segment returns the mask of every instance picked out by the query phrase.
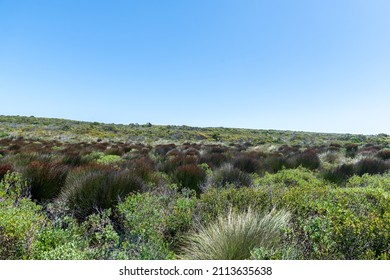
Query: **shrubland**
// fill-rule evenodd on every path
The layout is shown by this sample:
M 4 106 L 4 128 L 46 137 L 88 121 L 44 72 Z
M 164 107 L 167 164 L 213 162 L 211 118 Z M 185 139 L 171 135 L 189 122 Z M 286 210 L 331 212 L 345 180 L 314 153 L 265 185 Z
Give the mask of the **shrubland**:
M 29 117 L 0 117 L 0 259 L 390 259 L 390 137 L 384 134 L 372 136 L 216 128 L 201 128 L 129 124 L 118 125 Z

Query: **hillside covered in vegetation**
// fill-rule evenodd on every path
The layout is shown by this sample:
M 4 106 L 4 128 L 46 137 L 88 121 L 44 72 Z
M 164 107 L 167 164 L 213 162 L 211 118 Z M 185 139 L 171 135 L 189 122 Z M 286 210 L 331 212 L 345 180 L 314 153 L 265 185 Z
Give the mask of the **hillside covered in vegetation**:
M 358 135 L 227 128 L 202 128 L 183 126 L 165 126 L 149 124 L 107 124 L 56 119 L 0 115 L 0 259 L 390 259 L 390 136 L 385 134 L 373 135 Z

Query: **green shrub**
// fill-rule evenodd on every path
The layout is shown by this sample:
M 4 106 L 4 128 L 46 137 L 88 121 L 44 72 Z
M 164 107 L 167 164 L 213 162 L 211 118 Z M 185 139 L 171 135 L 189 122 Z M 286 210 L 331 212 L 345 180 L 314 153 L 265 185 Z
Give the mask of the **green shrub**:
M 14 205 L 13 201 L 9 200 L 2 201 L 0 204 L 0 242 L 1 246 L 0 255 L 0 259 L 27 259 L 31 258 L 32 252 L 32 245 L 37 235 L 37 233 L 45 223 L 45 218 L 40 212 L 40 207 L 27 199 L 21 199 L 17 207 Z
M 188 197 L 180 197 L 172 199 L 168 207 L 169 212 L 166 218 L 166 223 L 165 238 L 171 242 L 171 247 L 175 247 L 180 241 L 183 236 L 192 228 L 196 199 L 194 196 Z
M 390 201 L 388 192 L 381 188 L 362 187 L 358 188 L 306 187 L 287 190 L 281 197 L 280 205 L 286 205 L 293 214 L 292 219 L 294 231 L 299 244 L 301 244 L 305 259 L 369 259 L 388 258 L 390 239 Z
M 324 182 L 318 179 L 313 172 L 303 168 L 298 168 L 294 169 L 285 169 L 281 170 L 275 174 L 267 173 L 262 177 L 255 180 L 255 186 L 262 187 L 266 186 L 274 188 L 274 189 L 279 188 L 303 187 L 305 186 L 318 187 L 324 185 Z
M 255 188 L 243 187 L 236 189 L 237 188 L 219 189 L 212 188 L 205 193 L 201 194 L 200 199 L 196 201 L 194 212 L 197 220 L 207 223 L 214 221 L 219 216 L 225 213 L 230 207 L 238 211 L 244 211 L 249 207 L 257 211 L 263 212 L 272 208 L 272 196 L 269 188 Z
M 121 246 L 126 253 L 127 258 L 132 259 L 172 259 L 174 256 L 173 252 L 169 250 L 169 245 L 164 239 L 164 233 L 166 229 L 166 220 L 167 214 L 165 213 L 167 205 L 167 198 L 163 196 L 155 196 L 148 193 L 138 194 L 126 197 L 126 200 L 119 204 L 117 207 L 126 240 Z
M 352 176 L 346 183 L 346 187 L 349 188 L 363 188 L 367 187 L 376 188 L 381 188 L 386 191 L 390 193 L 390 174 L 388 173 L 389 174 L 379 175 L 373 175 L 365 174 L 361 176 Z
M 4 176 L 0 183 L 0 199 L 10 199 L 14 200 L 14 204 L 17 205 L 19 200 L 22 198 L 29 198 L 31 195 L 31 189 L 26 179 L 24 179 L 20 173 L 16 172 L 7 172 Z
M 183 246 L 183 254 L 181 257 L 185 259 L 240 260 L 251 258 L 251 252 L 254 248 L 259 247 L 269 249 L 279 246 L 282 238 L 282 229 L 287 226 L 289 219 L 289 214 L 284 211 L 272 211 L 266 214 L 260 214 L 250 208 L 244 212 L 237 212 L 230 209 L 227 215 L 220 215 L 214 223 L 199 228 L 198 232 L 189 234 Z
M 33 245 L 33 250 L 32 259 L 53 260 L 85 260 L 93 258 L 92 250 L 89 249 L 88 244 L 88 240 L 83 236 L 83 232 L 77 224 L 75 220 L 67 216 L 65 216 L 58 225 L 48 224 L 39 231 Z
M 99 164 L 107 164 L 107 165 L 119 163 L 122 161 L 121 156 L 117 155 L 105 155 L 95 161 Z
M 25 197 L 25 191 L 28 186 L 26 180 L 22 178 L 20 174 L 16 173 L 7 173 L 0 183 L 0 242 L 1 246 L 0 253 L 0 259 L 28 259 L 31 257 L 33 244 L 39 230 L 45 225 L 46 221 L 45 217 L 41 212 L 41 207 L 37 205 Z
M 121 237 L 115 229 L 114 222 L 110 219 L 111 213 L 111 208 L 100 213 L 91 215 L 82 223 L 81 227 L 83 231 L 83 235 L 87 238 L 90 248 L 93 253 L 93 259 L 115 259 L 115 257 L 121 251 L 120 242 Z

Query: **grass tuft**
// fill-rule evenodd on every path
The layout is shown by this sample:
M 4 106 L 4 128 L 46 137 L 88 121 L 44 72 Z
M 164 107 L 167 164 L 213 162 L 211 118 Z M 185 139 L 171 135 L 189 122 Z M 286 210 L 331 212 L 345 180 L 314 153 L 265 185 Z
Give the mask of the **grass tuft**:
M 242 260 L 251 258 L 251 250 L 259 247 L 269 249 L 279 246 L 282 238 L 282 229 L 287 226 L 290 218 L 290 214 L 284 210 L 280 211 L 272 211 L 266 214 L 259 214 L 250 208 L 244 212 L 237 212 L 230 209 L 226 215 L 219 216 L 215 222 L 205 227 L 200 227 L 199 231 L 191 234 L 187 238 L 182 249 L 181 259 L 221 260 Z

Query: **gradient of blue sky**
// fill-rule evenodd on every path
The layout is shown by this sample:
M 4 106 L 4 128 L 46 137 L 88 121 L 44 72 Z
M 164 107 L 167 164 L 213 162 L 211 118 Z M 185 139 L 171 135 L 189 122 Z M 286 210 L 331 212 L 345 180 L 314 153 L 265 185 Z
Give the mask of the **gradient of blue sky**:
M 97 0 L 27 1 L 0 0 L 0 90 L 2 115 L 29 115 L 115 123 L 144 123 L 204 126 L 244 127 L 253 128 L 374 134 L 390 132 L 390 0 L 330 0 L 324 1 L 302 0 L 293 1 L 231 0 L 177 0 L 101 1 Z

